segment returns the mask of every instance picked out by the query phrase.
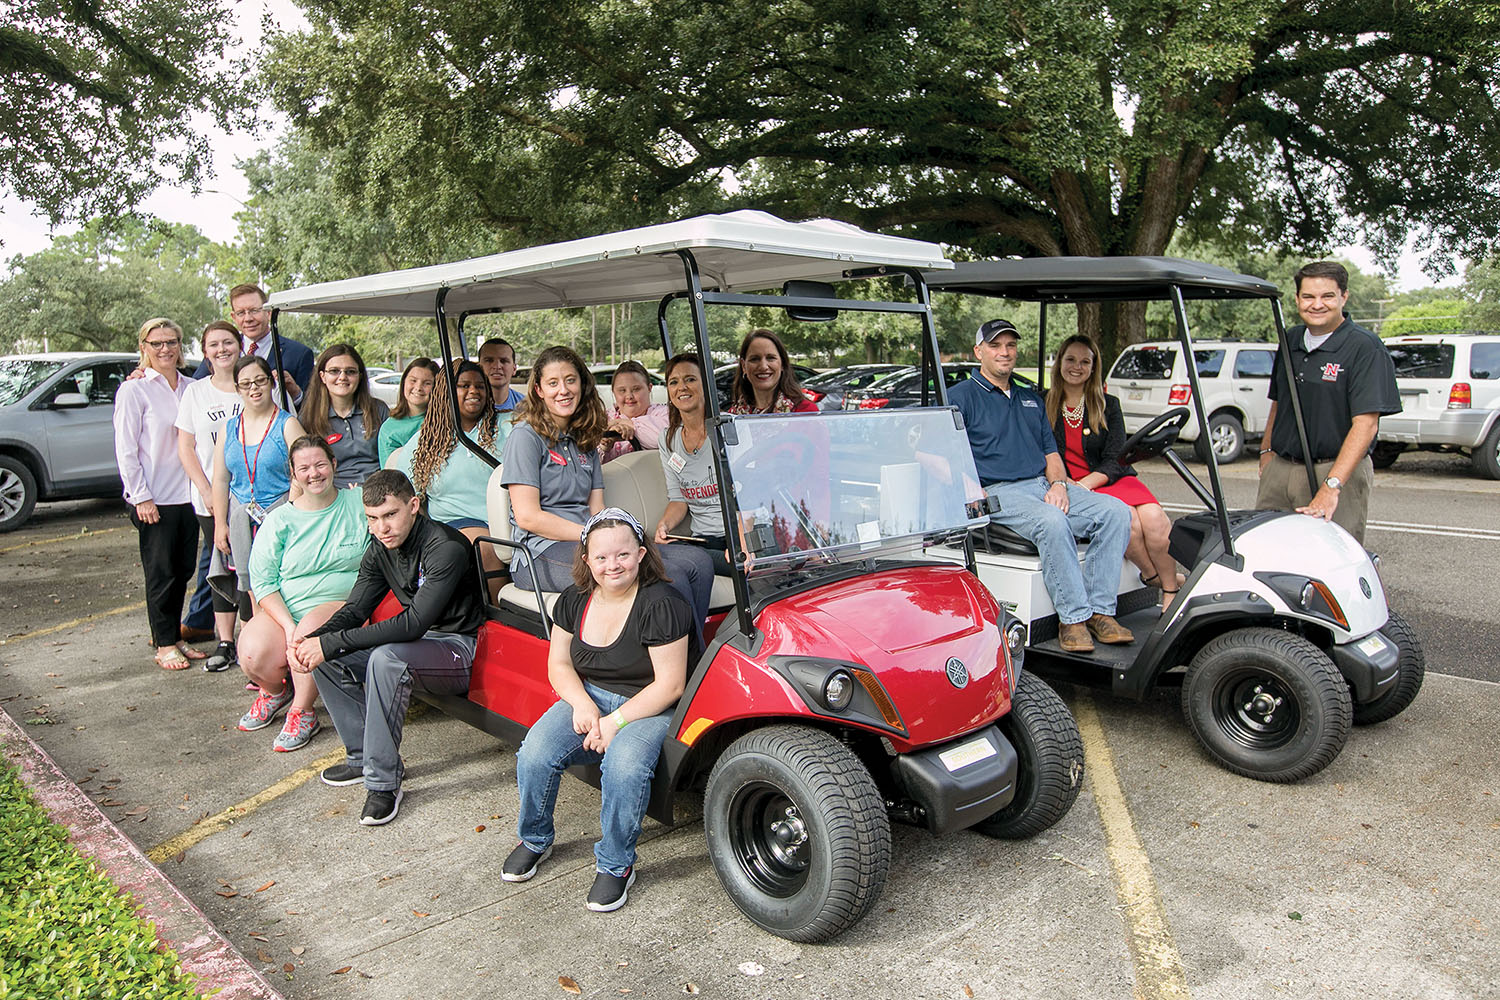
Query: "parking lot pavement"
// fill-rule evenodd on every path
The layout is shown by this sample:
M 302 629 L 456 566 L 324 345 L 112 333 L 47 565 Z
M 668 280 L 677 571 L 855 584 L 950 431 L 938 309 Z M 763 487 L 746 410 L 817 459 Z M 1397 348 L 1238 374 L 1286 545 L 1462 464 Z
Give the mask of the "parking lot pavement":
M 1064 691 L 1076 713 L 1093 727 L 1088 781 L 1070 815 L 1036 840 L 1006 844 L 968 833 L 941 838 L 898 826 L 891 876 L 874 912 L 831 945 L 794 945 L 761 932 L 742 917 L 721 890 L 706 857 L 693 796 L 679 798 L 687 817 L 671 830 L 648 822 L 630 905 L 612 916 L 586 912 L 598 793 L 569 778 L 558 806 L 559 850 L 530 884 L 503 884 L 498 870 L 515 837 L 513 748 L 429 710 L 407 728 L 408 795 L 394 824 L 373 830 L 356 824 L 363 791 L 288 778 L 338 748 L 331 729 L 300 754 L 272 754 L 273 730 L 241 734 L 232 725 L 250 699 L 237 676 L 154 668 L 141 611 L 106 613 L 140 601 L 133 532 L 26 545 L 78 532 L 65 518 L 42 531 L 0 539 L 1 704 L 34 738 L 148 852 L 193 829 L 213 831 L 187 848 L 157 853 L 163 870 L 256 965 L 276 970 L 274 982 L 290 998 L 428 998 L 496 993 L 564 996 L 559 976 L 575 980 L 584 995 L 682 996 L 688 987 L 719 997 L 1133 997 L 1482 997 L 1499 995 L 1500 685 L 1433 673 L 1417 702 L 1396 720 L 1356 732 L 1335 764 L 1300 786 L 1269 786 L 1219 771 L 1195 747 L 1170 696 L 1136 706 L 1099 693 Z M 1112 759 L 1119 792 L 1095 783 L 1107 775 L 1102 753 Z M 81 515 L 107 528 L 111 509 Z

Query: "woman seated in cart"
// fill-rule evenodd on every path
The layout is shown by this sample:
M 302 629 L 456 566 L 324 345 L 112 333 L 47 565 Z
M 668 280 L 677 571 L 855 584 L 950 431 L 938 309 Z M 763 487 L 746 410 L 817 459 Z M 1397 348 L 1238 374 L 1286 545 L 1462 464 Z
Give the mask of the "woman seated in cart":
M 685 689 L 692 611 L 664 578 L 664 565 L 641 524 L 625 510 L 609 507 L 589 519 L 576 552 L 572 584 L 560 595 L 554 609 L 548 661 L 548 680 L 560 698 L 530 729 L 517 754 L 519 843 L 502 866 L 504 881 L 525 882 L 551 853 L 554 837 L 553 813 L 562 771 L 576 764 L 599 763 L 602 771 L 601 838 L 595 845 L 596 877 L 587 898 L 587 908 L 604 913 L 623 907 L 634 878 L 635 851 L 658 757 L 670 727 L 671 711 Z
M 723 515 L 712 451 L 707 445 L 708 434 L 705 417 L 705 394 L 706 378 L 700 358 L 696 353 L 680 353 L 669 360 L 664 368 L 670 411 L 668 426 L 661 437 L 660 454 L 668 502 L 653 535 L 656 544 L 665 546 L 677 541 L 702 547 L 710 555 L 716 575 L 730 575 Z

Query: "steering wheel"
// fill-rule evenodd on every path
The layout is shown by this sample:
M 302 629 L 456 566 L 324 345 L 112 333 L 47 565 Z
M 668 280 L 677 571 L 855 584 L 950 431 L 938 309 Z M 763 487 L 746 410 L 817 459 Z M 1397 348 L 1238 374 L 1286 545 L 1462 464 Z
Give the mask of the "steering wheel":
M 1189 408 L 1179 406 L 1168 410 L 1154 418 L 1124 441 L 1120 457 L 1116 460 L 1122 465 L 1130 465 L 1138 461 L 1159 455 L 1174 443 L 1191 415 Z

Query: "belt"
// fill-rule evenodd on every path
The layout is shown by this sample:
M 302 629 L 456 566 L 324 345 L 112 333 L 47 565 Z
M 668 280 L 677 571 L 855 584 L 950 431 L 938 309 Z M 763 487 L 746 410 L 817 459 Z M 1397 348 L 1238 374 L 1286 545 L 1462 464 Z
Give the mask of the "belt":
M 1299 457 L 1295 457 L 1289 454 L 1276 452 L 1276 456 L 1297 464 L 1301 464 L 1303 460 Z M 1337 455 L 1324 458 L 1314 458 L 1312 462 L 1316 463 L 1336 461 Z

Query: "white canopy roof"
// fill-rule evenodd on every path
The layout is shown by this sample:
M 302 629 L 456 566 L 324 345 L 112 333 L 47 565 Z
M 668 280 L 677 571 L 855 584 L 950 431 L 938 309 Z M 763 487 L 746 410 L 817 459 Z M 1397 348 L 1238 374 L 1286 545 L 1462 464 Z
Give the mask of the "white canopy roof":
M 567 242 L 507 252 L 463 261 L 310 285 L 274 293 L 268 304 L 283 311 L 390 316 L 432 316 L 437 289 L 450 288 L 444 307 L 450 315 L 479 309 L 526 310 L 652 300 L 686 288 L 685 266 L 674 250 L 691 249 L 698 264 L 703 285 L 725 291 L 749 291 L 781 286 L 788 279 L 837 281 L 846 269 L 882 265 L 937 269 L 953 267 L 937 244 L 871 233 L 831 219 L 791 223 L 756 210 L 688 219 Z

